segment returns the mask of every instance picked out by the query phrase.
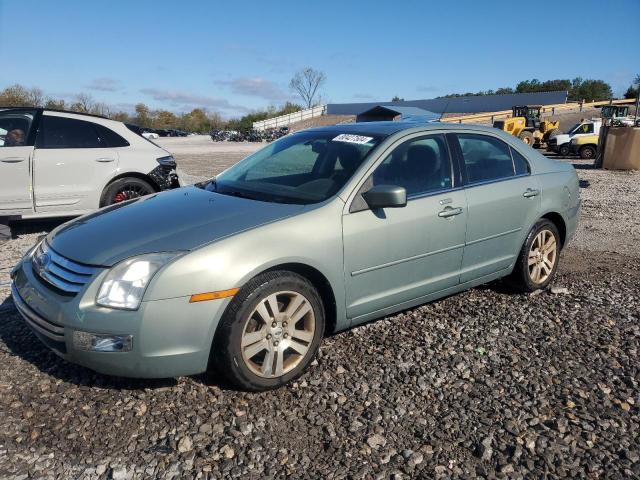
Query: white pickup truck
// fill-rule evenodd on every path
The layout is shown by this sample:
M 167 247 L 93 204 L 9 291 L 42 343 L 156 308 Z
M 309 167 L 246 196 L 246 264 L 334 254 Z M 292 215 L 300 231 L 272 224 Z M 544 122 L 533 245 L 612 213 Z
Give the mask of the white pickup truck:
M 574 138 L 579 138 L 588 135 L 598 134 L 602 125 L 602 120 L 594 118 L 590 120 L 583 120 L 579 123 L 575 125 L 566 133 L 557 135 L 549 139 L 547 143 L 547 149 L 564 156 L 570 155 L 570 141 Z

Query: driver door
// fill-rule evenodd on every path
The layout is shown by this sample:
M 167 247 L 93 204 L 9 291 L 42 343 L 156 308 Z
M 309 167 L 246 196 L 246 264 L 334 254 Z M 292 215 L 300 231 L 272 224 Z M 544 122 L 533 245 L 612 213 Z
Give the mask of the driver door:
M 458 285 L 466 232 L 467 203 L 464 192 L 456 188 L 451 159 L 445 138 L 442 134 L 416 137 L 397 146 L 376 169 L 361 189 L 361 193 L 376 185 L 394 185 L 404 187 L 407 192 L 407 205 L 401 208 L 369 209 L 358 194 L 349 211 L 343 217 L 343 233 L 347 316 L 357 323 L 389 310 L 419 303 L 419 298 Z
M 36 111 L 15 109 L 0 111 L 0 216 L 22 215 L 32 213 L 33 209 L 31 186 L 31 164 L 33 153 L 33 137 L 32 132 Z

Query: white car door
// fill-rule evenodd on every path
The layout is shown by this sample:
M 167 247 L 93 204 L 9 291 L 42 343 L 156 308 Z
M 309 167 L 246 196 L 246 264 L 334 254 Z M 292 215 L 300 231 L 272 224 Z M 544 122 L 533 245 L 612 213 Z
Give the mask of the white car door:
M 22 215 L 32 213 L 33 205 L 31 190 L 31 173 L 30 164 L 33 152 L 33 136 L 31 131 L 36 112 L 29 110 L 16 109 L 0 111 L 0 216 Z
M 98 208 L 102 188 L 118 171 L 118 154 L 116 150 L 108 147 L 100 136 L 94 123 L 66 116 L 54 112 L 44 113 L 40 124 L 33 161 L 34 169 L 33 179 L 36 213 L 59 212 L 79 213 Z

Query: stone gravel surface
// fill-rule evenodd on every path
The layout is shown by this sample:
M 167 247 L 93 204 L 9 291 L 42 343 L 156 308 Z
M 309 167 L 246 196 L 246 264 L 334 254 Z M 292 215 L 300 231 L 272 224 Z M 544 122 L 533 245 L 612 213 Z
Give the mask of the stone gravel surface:
M 640 261 L 637 228 L 639 188 L 638 175 L 582 169 L 578 172 L 584 184 L 585 215 L 574 243 L 563 252 L 555 288 L 529 295 L 515 294 L 501 281 L 404 312 L 327 338 L 310 370 L 294 384 L 262 395 L 233 391 L 219 378 L 203 376 L 154 381 L 114 379 L 62 361 L 40 344 L 18 316 L 9 298 L 8 271 L 41 231 L 48 231 L 57 222 L 21 225 L 18 238 L 0 246 L 0 478 L 308 478 L 557 478 L 640 478 Z M 629 211 L 614 202 L 616 193 L 624 194 Z M 605 206 L 612 214 L 599 216 Z

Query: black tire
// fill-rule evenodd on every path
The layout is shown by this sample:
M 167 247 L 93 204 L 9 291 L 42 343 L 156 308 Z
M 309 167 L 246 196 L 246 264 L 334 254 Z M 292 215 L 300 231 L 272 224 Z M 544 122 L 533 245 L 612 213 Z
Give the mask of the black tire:
M 586 145 L 582 147 L 581 147 L 579 151 L 580 157 L 583 159 L 594 159 L 596 155 L 596 149 L 594 146 L 590 145 Z
M 568 144 L 564 144 L 559 147 L 559 154 L 562 156 L 568 156 L 570 153 L 570 149 Z
M 549 131 L 548 138 L 550 139 L 562 134 L 562 131 L 560 129 L 556 128 L 557 129 L 553 129 L 550 133 Z
M 559 257 L 561 246 L 561 239 L 557 228 L 554 223 L 546 219 L 540 219 L 532 228 L 527 236 L 516 261 L 513 272 L 508 279 L 509 283 L 517 290 L 525 293 L 546 288 L 553 279 L 556 273 L 559 261 Z M 553 266 L 547 278 L 541 282 L 535 282 L 530 271 L 529 260 L 529 253 L 534 242 L 539 233 L 546 230 L 550 232 L 554 235 L 556 249 Z
M 518 136 L 524 143 L 533 147 L 535 140 L 533 135 L 532 132 L 528 131 L 522 131 Z
M 126 177 L 116 180 L 107 186 L 103 192 L 100 202 L 100 207 L 102 207 L 144 196 L 156 192 L 156 189 L 148 182 L 138 178 L 132 177 Z
M 223 375 L 235 386 L 245 391 L 262 391 L 277 388 L 300 376 L 315 357 L 323 337 L 325 326 L 325 314 L 322 301 L 315 287 L 303 277 L 295 273 L 287 271 L 275 271 L 262 274 L 254 278 L 241 288 L 227 308 L 218 326 L 212 346 L 209 363 L 209 371 L 214 371 Z M 293 292 L 303 295 L 308 301 L 313 311 L 315 327 L 312 341 L 308 345 L 308 349 L 306 353 L 295 367 L 281 376 L 268 378 L 260 376 L 253 372 L 244 360 L 241 345 L 245 325 L 258 305 L 268 296 L 283 291 Z

